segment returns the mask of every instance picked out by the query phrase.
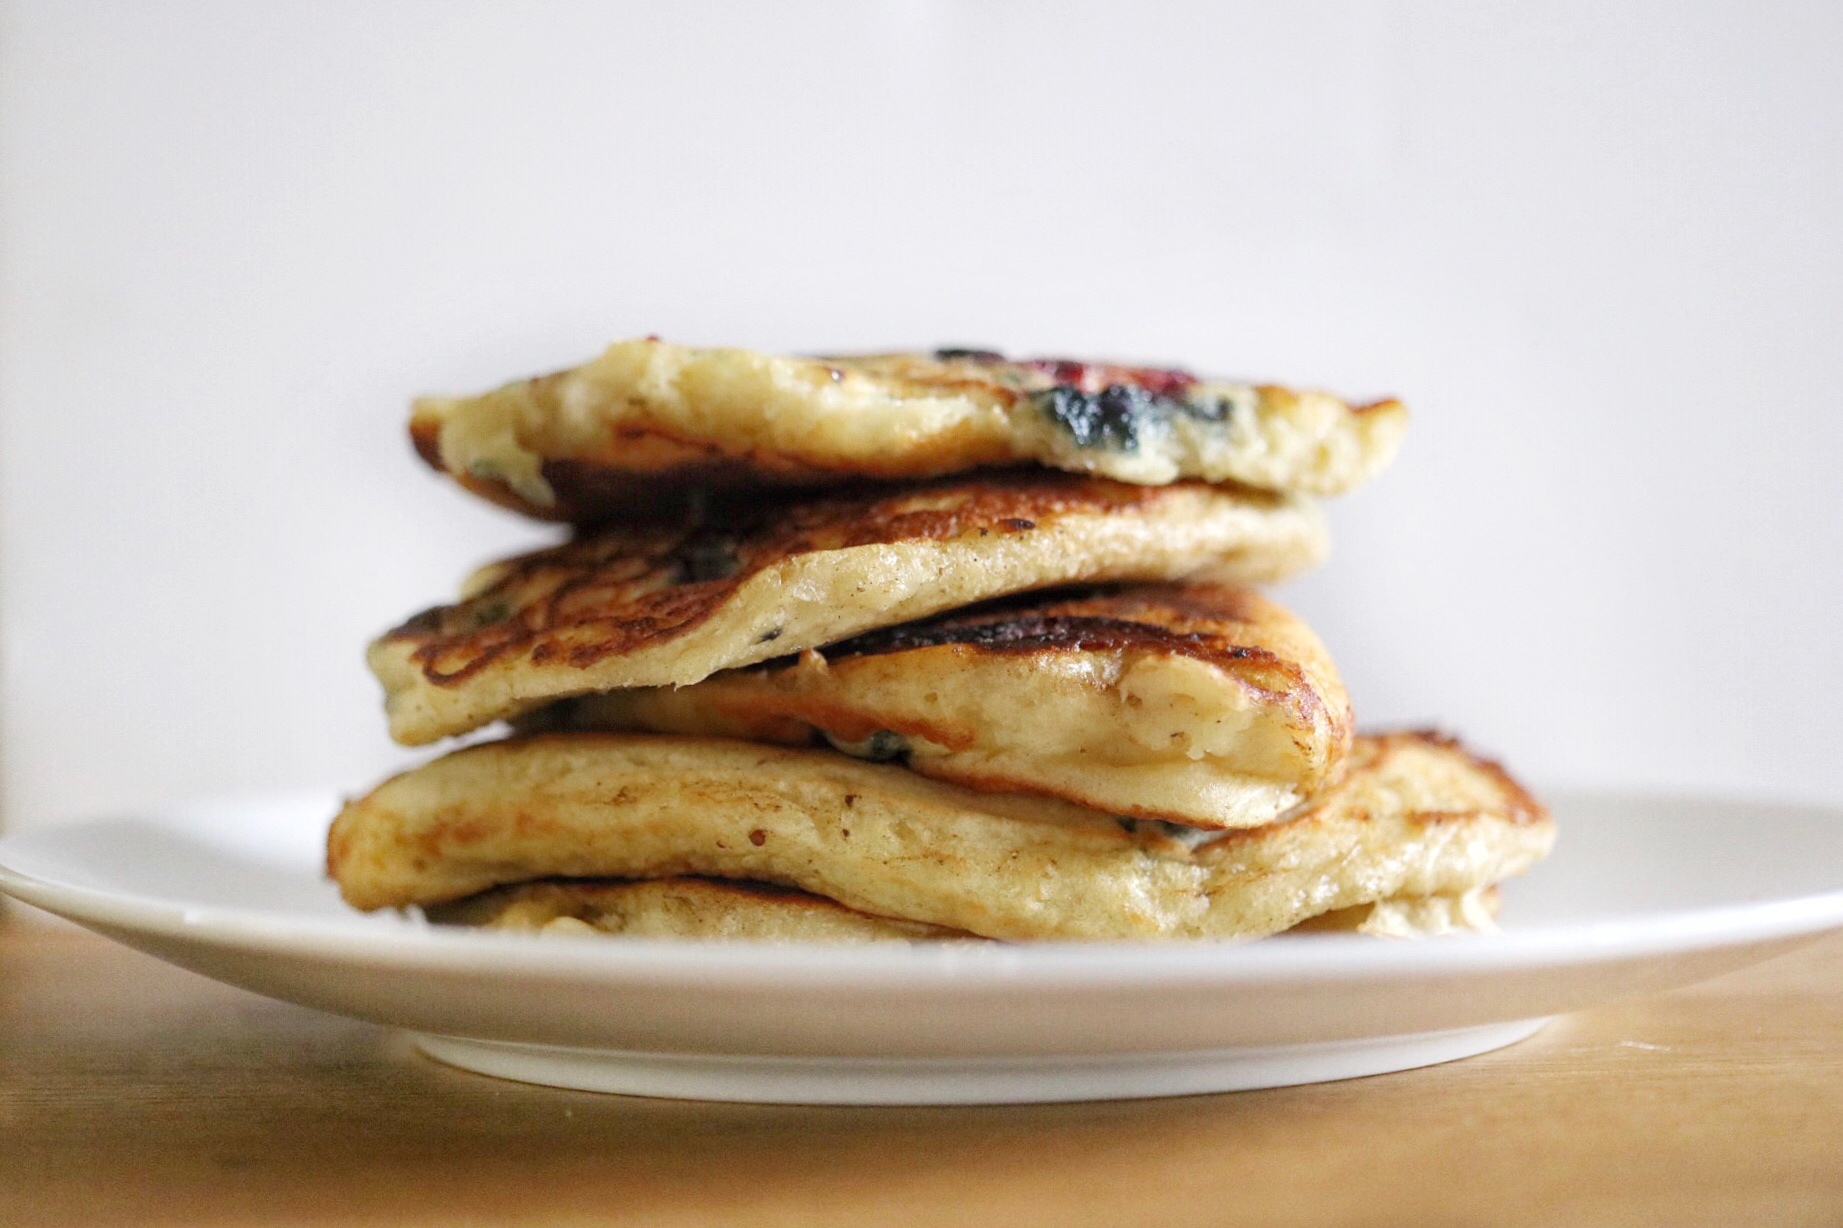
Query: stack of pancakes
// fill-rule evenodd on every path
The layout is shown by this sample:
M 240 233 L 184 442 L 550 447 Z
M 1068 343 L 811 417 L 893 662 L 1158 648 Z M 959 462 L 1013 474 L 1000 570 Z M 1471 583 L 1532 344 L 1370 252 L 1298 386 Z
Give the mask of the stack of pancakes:
M 568 543 L 482 568 L 451 604 L 418 614 L 370 646 L 396 740 L 422 746 L 507 721 L 510 734 L 453 751 L 344 806 L 329 835 L 328 870 L 357 908 L 420 906 L 437 921 L 549 932 L 829 940 L 1250 938 L 1305 925 L 1404 934 L 1490 926 L 1494 884 L 1539 860 L 1554 838 L 1548 815 L 1505 772 L 1436 734 L 1353 735 L 1350 702 L 1324 647 L 1301 621 L 1247 586 L 1282 580 L 1321 559 L 1327 536 L 1313 496 L 1349 490 L 1388 463 L 1406 422 L 1395 401 L 1356 407 L 1322 394 L 1197 380 L 1181 372 L 1064 361 L 1013 362 L 986 351 L 817 359 L 684 348 L 649 339 L 618 344 L 586 366 L 468 398 L 420 401 L 410 431 L 423 457 L 477 495 L 577 527 Z

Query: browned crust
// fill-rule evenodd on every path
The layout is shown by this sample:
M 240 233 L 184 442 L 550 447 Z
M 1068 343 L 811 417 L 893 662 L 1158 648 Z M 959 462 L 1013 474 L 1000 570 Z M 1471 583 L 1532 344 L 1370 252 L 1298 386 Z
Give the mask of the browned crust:
M 882 629 L 825 648 L 821 654 L 835 667 L 857 658 L 941 648 L 984 654 L 1018 656 L 1133 651 L 1186 656 L 1226 672 L 1273 704 L 1286 706 L 1301 725 L 1329 718 L 1347 744 L 1352 720 L 1348 708 L 1331 714 L 1305 665 L 1266 648 L 1245 643 L 1253 626 L 1291 617 L 1249 589 L 1196 582 L 1101 587 L 1055 597 L 1032 593 L 932 620 Z M 812 703 L 793 698 L 787 711 L 853 741 L 868 736 L 877 729 L 816 697 Z M 898 733 L 925 737 L 944 746 L 961 747 L 971 742 L 967 732 L 933 724 L 905 723 Z M 994 774 L 981 783 L 992 789 L 1018 787 L 1018 782 Z M 774 669 L 776 661 L 757 668 Z
M 415 452 L 430 467 L 453 478 L 463 488 L 501 506 L 542 519 L 589 526 L 616 519 L 670 520 L 701 499 L 735 497 L 762 491 L 766 496 L 867 483 L 911 481 L 987 468 L 1024 468 L 1025 462 L 1013 460 L 1004 448 L 982 443 L 970 427 L 931 436 L 880 462 L 875 458 L 856 458 L 849 466 L 829 465 L 821 458 L 784 450 L 757 447 L 737 450 L 718 441 L 695 438 L 644 418 L 612 424 L 601 448 L 582 456 L 542 458 L 539 471 L 556 498 L 549 506 L 527 500 L 504 481 L 449 469 L 440 453 L 441 419 L 414 413 L 408 428 Z M 945 379 L 928 385 L 937 391 L 970 386 L 974 381 Z M 561 373 L 532 381 L 535 385 L 558 380 Z M 1015 395 L 1004 389 L 1004 401 Z
M 834 494 L 795 502 L 758 501 L 711 517 L 689 509 L 677 522 L 620 525 L 499 564 L 494 583 L 467 601 L 424 611 L 385 634 L 386 639 L 415 643 L 412 657 L 428 683 L 457 686 L 503 655 L 526 650 L 537 665 L 559 658 L 580 668 L 691 629 L 715 612 L 751 575 L 795 555 L 867 545 L 1029 532 L 1042 518 L 1140 505 L 1160 497 L 1160 489 L 1051 472 L 1021 472 L 1004 476 L 949 479 L 888 492 Z M 594 635 L 561 648 L 551 638 L 562 628 L 593 628 Z
M 825 484 L 830 486 L 857 480 L 887 481 L 923 479 L 990 465 L 1005 465 L 1011 456 L 1006 449 L 978 443 L 979 436 L 969 427 L 943 431 L 908 444 L 899 456 L 855 458 L 848 464 L 782 448 L 752 447 L 739 449 L 718 440 L 693 436 L 650 419 L 640 418 L 610 425 L 608 436 L 601 449 L 572 459 L 585 462 L 584 470 L 650 471 L 661 474 L 676 469 L 709 468 L 736 487 Z
M 1233 586 L 1173 583 L 1103 589 L 1048 602 L 1038 593 L 933 620 L 877 630 L 826 648 L 823 654 L 832 661 L 949 646 L 997 656 L 1144 650 L 1190 657 L 1244 677 L 1266 674 L 1271 680 L 1263 689 L 1275 694 L 1289 693 L 1305 683 L 1302 668 L 1270 650 L 1238 642 L 1237 628 L 1273 616 L 1257 593 Z
M 439 471 L 446 472 L 439 448 L 440 422 L 435 418 L 415 413 L 409 422 L 409 433 L 412 444 L 419 457 L 431 467 Z
M 665 522 L 685 516 L 709 494 L 781 485 L 791 488 L 837 484 L 840 476 L 798 467 L 763 468 L 754 457 L 725 454 L 716 444 L 698 444 L 640 428 L 623 426 L 614 431 L 617 441 L 631 452 L 618 464 L 606 459 L 559 458 L 542 460 L 540 473 L 557 498 L 547 506 L 523 498 L 507 482 L 448 469 L 440 454 L 440 419 L 418 414 L 410 420 L 409 433 L 416 454 L 435 471 L 445 473 L 465 489 L 500 506 L 541 519 L 586 525 L 614 517 Z
M 428 907 L 430 919 L 442 923 L 468 923 L 467 913 L 493 901 L 488 897 L 501 896 L 529 888 L 554 885 L 587 890 L 618 887 L 642 880 L 602 877 L 577 877 L 540 876 L 476 895 Z M 762 880 L 738 878 L 719 878 L 703 875 L 683 875 L 678 878 L 733 895 L 773 900 L 794 905 L 842 907 L 833 901 L 789 885 Z
M 438 420 L 418 414 L 412 416 L 409 425 L 409 436 L 415 452 L 428 466 L 450 478 L 464 489 L 498 506 L 536 518 L 571 523 L 585 509 L 560 502 L 555 506 L 546 507 L 535 504 L 519 495 L 504 481 L 480 478 L 474 475 L 449 469 L 441 457 L 439 444 L 440 424 Z
M 1009 457 L 999 449 L 975 448 L 969 432 L 944 433 L 881 463 L 875 458 L 859 458 L 849 466 L 829 465 L 821 458 L 780 449 L 757 447 L 738 450 L 713 440 L 695 438 L 652 421 L 638 420 L 613 424 L 601 450 L 578 457 L 543 459 L 540 472 L 556 497 L 555 507 L 536 509 L 547 518 L 586 523 L 617 517 L 659 518 L 685 505 L 692 494 L 720 499 L 761 491 L 773 497 L 780 493 L 940 476 L 1005 463 Z

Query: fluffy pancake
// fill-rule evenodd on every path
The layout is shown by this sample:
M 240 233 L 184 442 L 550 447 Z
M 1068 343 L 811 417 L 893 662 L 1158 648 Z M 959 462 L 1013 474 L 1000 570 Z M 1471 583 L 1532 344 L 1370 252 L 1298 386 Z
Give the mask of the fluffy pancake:
M 1392 399 L 1358 407 L 1322 393 L 1197 380 L 1184 372 L 1062 360 L 1008 361 L 993 352 L 967 350 L 829 358 L 778 357 L 737 349 L 692 349 L 651 338 L 617 343 L 582 367 L 513 383 L 475 398 L 421 398 L 412 412 L 411 437 L 423 458 L 480 495 L 533 515 L 581 523 L 656 511 L 692 490 L 827 486 L 855 480 L 915 480 L 992 467 L 1034 464 L 1151 485 L 1187 478 L 1314 494 L 1339 493 L 1369 478 L 1392 458 L 1406 425 L 1406 410 Z
M 1322 913 L 1393 898 L 1460 895 L 1521 872 L 1547 852 L 1554 834 L 1545 810 L 1498 768 L 1431 734 L 1357 738 L 1345 776 L 1283 822 L 1215 835 L 1111 815 L 1046 798 L 978 792 L 827 751 L 786 749 L 719 739 L 589 733 L 544 735 L 471 746 L 397 777 L 341 810 L 328 837 L 328 869 L 348 902 L 361 909 L 442 903 L 506 884 L 548 877 L 666 878 L 689 875 L 762 880 L 798 888 L 857 910 L 1004 939 L 1244 938 L 1276 933 Z
M 757 503 L 712 520 L 689 514 L 676 521 L 615 525 L 567 544 L 486 567 L 467 584 L 462 602 L 422 613 L 372 643 L 367 660 L 384 687 L 392 735 L 411 746 L 458 734 L 559 698 L 615 688 L 691 684 L 709 675 L 1007 594 L 1068 583 L 1173 579 L 1195 574 L 1238 584 L 1277 580 L 1315 562 L 1326 548 L 1322 515 L 1308 500 L 1199 484 L 1147 487 L 1045 472 L 956 479 L 891 492 L 834 494 L 785 504 Z
M 1426 897 L 1394 897 L 1373 903 L 1325 913 L 1302 922 L 1289 932 L 1332 932 L 1355 933 L 1384 937 L 1415 938 L 1462 932 L 1495 932 L 1499 898 L 1495 884 L 1458 894 Z
M 678 877 L 648 880 L 541 880 L 497 889 L 426 910 L 436 923 L 559 936 L 614 934 L 644 938 L 843 942 L 951 940 L 989 942 L 959 931 L 862 913 L 809 893 L 759 882 Z M 1419 937 L 1465 930 L 1493 930 L 1494 888 L 1455 897 L 1397 898 L 1326 913 L 1294 927 L 1295 931 L 1358 933 L 1392 937 Z
M 986 791 L 1043 793 L 1107 812 L 1210 828 L 1259 826 L 1321 789 L 1340 766 L 1352 733 L 1348 697 L 1322 644 L 1297 617 L 1245 588 L 1174 583 L 1062 596 L 1041 594 L 880 631 L 745 670 L 726 670 L 689 687 L 632 689 L 584 696 L 535 712 L 521 728 L 643 730 L 807 746 L 819 735 L 841 751 L 872 760 L 900 760 L 916 772 Z
M 960 931 L 858 912 L 819 896 L 767 883 L 688 877 L 647 880 L 542 880 L 498 889 L 428 910 L 430 919 L 439 923 L 554 934 L 617 933 L 633 937 L 849 942 L 970 938 Z

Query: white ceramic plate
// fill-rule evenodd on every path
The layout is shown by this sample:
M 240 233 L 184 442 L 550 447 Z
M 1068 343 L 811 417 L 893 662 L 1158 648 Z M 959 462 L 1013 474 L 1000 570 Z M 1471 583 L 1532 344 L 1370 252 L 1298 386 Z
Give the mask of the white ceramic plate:
M 817 1103 L 961 1103 L 1116 1098 L 1228 1090 L 1353 1077 L 1445 1061 L 1513 1043 L 1555 1014 L 1694 981 L 1774 955 L 1843 923 L 1843 813 L 1829 808 L 1577 795 L 1558 799 L 1559 850 L 1505 893 L 1504 935 L 1407 942 L 1327 935 L 1289 936 L 1251 944 L 839 947 L 677 943 L 594 937 L 560 939 L 436 930 L 408 917 L 352 914 L 320 874 L 321 841 L 335 801 L 314 796 L 228 800 L 0 838 L 0 889 L 173 963 L 276 998 L 412 1030 L 432 1057 L 489 1074 L 563 1086 L 678 1097 Z

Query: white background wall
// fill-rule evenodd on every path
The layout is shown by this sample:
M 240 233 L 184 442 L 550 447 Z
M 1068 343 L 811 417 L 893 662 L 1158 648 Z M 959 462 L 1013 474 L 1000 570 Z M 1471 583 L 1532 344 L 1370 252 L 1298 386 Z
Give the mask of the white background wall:
M 807 350 L 957 343 L 1140 359 L 1408 398 L 1418 414 L 1402 460 L 1378 484 L 1337 504 L 1334 560 L 1288 594 L 1330 642 L 1369 724 L 1439 721 L 1541 780 L 1843 799 L 1843 498 L 1843 70 L 1843 7 L 1827 4 L 836 4 L 9 3 L 0 9 L 0 618 L 6 819 L 27 825 L 178 794 L 369 780 L 411 757 L 389 745 L 360 649 L 368 635 L 449 592 L 467 566 L 547 533 L 459 496 L 414 464 L 401 434 L 407 398 L 570 364 L 624 334 Z

